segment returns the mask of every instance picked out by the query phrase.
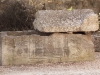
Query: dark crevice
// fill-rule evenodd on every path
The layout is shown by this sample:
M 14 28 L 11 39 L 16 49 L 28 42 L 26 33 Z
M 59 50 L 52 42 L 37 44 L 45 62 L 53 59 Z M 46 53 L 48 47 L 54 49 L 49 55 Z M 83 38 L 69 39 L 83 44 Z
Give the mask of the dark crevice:
M 73 32 L 73 34 L 81 34 L 85 35 L 87 33 L 83 32 Z
M 59 33 L 68 34 L 81 34 L 85 35 L 87 33 L 85 32 L 61 32 Z

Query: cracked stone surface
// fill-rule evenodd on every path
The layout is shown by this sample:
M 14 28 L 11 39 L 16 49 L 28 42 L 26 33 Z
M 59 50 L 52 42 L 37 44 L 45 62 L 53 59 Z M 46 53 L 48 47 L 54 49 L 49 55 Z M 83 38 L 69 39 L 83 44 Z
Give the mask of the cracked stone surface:
M 89 9 L 72 9 L 74 10 L 69 11 L 71 10 L 39 10 L 36 14 L 36 18 L 34 22 L 33 23 L 34 28 L 39 31 L 42 32 L 66 32 L 73 31 L 71 32 L 86 31 L 94 31 L 98 30 L 99 26 L 98 21 L 98 15 L 93 12 L 93 10 Z

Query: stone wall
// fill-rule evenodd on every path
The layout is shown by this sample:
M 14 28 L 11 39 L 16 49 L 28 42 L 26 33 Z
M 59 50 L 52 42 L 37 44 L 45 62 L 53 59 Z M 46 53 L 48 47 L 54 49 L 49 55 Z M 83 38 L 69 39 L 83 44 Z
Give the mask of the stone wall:
M 100 32 L 96 32 L 92 34 L 92 39 L 95 47 L 95 51 L 98 52 L 100 52 Z
M 100 12 L 100 4 L 99 6 L 100 0 L 22 0 L 21 2 L 26 4 L 27 6 L 30 5 L 28 6 L 33 6 L 37 9 L 36 10 L 44 9 L 42 8 L 47 9 L 52 9 L 56 10 L 57 8 L 57 10 L 62 9 L 67 9 L 72 6 L 74 10 L 75 9 L 82 9 L 89 8 L 95 10 L 93 11 L 97 13 Z
M 74 10 L 75 9 L 82 9 L 89 8 L 94 10 L 94 12 L 99 13 L 100 11 L 100 4 L 99 6 L 100 0 L 24 0 L 25 3 L 27 5 L 33 6 L 37 9 L 35 10 L 46 9 L 52 9 L 57 10 L 64 9 L 62 10 L 66 9 L 65 10 L 72 6 Z M 26 1 L 27 2 L 25 2 L 25 1 Z M 23 0 L 22 0 L 22 1 L 23 1 Z
M 34 29 L 32 25 L 33 22 L 35 17 L 34 18 L 36 11 L 41 10 L 47 10 L 51 9 L 56 10 L 63 9 L 61 10 L 66 10 L 72 6 L 74 10 L 75 9 L 82 9 L 89 8 L 94 10 L 94 12 L 98 14 L 100 11 L 100 0 L 0 0 L 0 31 L 4 30 L 2 31 L 8 30 L 6 31 L 11 30 L 23 30 Z M 19 5 L 15 3 L 17 2 L 15 1 L 19 1 L 16 3 L 19 3 Z M 19 14 L 24 14 L 22 15 Z

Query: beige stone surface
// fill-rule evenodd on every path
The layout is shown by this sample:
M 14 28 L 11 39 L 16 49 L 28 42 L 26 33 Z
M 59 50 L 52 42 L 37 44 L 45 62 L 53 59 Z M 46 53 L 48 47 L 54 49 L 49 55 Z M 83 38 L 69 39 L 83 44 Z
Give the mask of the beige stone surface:
M 70 11 L 68 10 L 41 10 L 36 13 L 36 17 L 34 22 L 33 23 L 34 28 L 39 31 L 42 32 L 66 32 L 73 31 L 71 32 L 86 31 L 95 31 L 99 29 L 98 15 L 97 14 L 93 14 L 95 13 L 90 9 L 74 9 Z
M 56 33 L 54 34 L 47 36 L 49 35 L 41 35 L 41 36 L 37 34 L 28 35 L 14 36 L 10 34 L 11 35 L 3 35 L 1 36 L 2 40 L 0 40 L 1 41 L 0 50 L 0 51 L 2 55 L 0 59 L 0 63 L 1 63 L 0 65 L 31 65 L 41 63 L 39 64 L 44 63 L 42 64 L 49 63 L 56 63 L 63 62 L 74 61 L 78 61 L 93 60 L 94 58 L 94 46 L 91 40 L 90 36 L 86 35 L 78 34 L 66 34 L 60 33 Z
M 95 60 L 93 61 L 86 61 L 82 62 L 84 61 L 78 62 L 74 62 L 60 63 L 55 64 L 51 63 L 45 64 L 38 64 L 26 66 L 25 65 L 17 66 L 0 66 L 0 74 L 3 75 L 100 75 L 100 52 L 96 52 L 95 55 Z

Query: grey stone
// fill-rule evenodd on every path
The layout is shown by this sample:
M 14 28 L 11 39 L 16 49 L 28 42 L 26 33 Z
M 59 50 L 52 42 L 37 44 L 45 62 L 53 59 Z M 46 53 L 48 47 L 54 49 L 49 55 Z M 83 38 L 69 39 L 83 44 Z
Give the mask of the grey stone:
M 34 22 L 33 23 L 34 28 L 39 31 L 42 32 L 66 32 L 73 31 L 71 32 L 86 31 L 95 31 L 99 29 L 98 15 L 97 14 L 93 14 L 95 13 L 90 9 L 75 9 L 71 10 L 72 11 L 68 10 L 64 11 L 66 10 L 41 10 L 36 13 L 36 18 Z
M 89 3 L 88 0 L 84 0 L 83 2 L 83 6 L 86 7 L 88 7 Z
M 100 32 L 96 32 L 92 34 L 92 40 L 94 44 L 95 48 L 96 53 L 97 52 L 100 52 Z
M 48 35 L 43 36 L 43 35 L 41 36 L 37 34 L 27 35 L 22 35 L 19 36 L 11 35 L 11 32 L 8 36 L 6 32 L 2 32 L 1 35 L 2 40 L 0 40 L 0 51 L 2 55 L 0 55 L 0 61 L 1 65 L 27 65 L 32 64 L 30 65 L 41 63 L 56 63 L 63 62 L 74 61 L 78 61 L 93 60 L 94 58 L 94 46 L 89 35 L 75 34 L 71 34 L 55 33 L 53 34 L 48 36 Z M 19 33 L 21 34 L 21 32 Z M 7 35 L 4 35 L 5 34 Z

